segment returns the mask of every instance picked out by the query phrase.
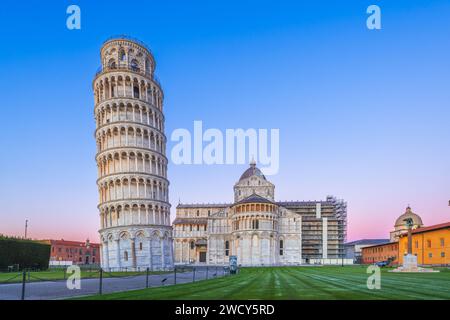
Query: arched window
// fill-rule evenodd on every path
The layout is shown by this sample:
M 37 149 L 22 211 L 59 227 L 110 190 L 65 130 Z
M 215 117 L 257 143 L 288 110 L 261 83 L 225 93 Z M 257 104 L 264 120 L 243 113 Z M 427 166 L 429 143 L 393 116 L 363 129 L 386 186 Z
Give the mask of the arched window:
M 229 256 L 229 250 L 230 248 L 229 241 L 225 241 L 225 256 Z
M 150 63 L 147 57 L 145 60 L 145 69 L 146 73 L 150 73 Z
M 134 85 L 133 88 L 133 97 L 139 99 L 140 97 L 139 91 L 139 87 L 136 85 Z
M 121 61 L 125 61 L 126 59 L 125 51 L 122 49 L 119 51 L 119 60 Z
M 194 241 L 191 241 L 190 244 L 190 249 L 193 250 L 195 245 Z
M 124 261 L 128 261 L 128 252 L 126 251 L 124 251 Z
M 281 239 L 280 238 L 279 244 L 280 248 L 279 253 L 281 257 L 283 254 L 284 245 L 284 241 Z
M 138 60 L 133 59 L 130 64 L 132 70 L 137 71 L 141 70 L 139 69 L 139 65 L 137 61 Z
M 198 209 L 196 213 L 197 217 L 200 215 L 199 210 Z
M 116 63 L 114 59 L 110 59 L 108 63 L 108 67 L 112 69 L 115 69 L 116 67 Z
M 139 244 L 139 250 L 142 251 L 143 249 L 143 245 L 141 241 Z

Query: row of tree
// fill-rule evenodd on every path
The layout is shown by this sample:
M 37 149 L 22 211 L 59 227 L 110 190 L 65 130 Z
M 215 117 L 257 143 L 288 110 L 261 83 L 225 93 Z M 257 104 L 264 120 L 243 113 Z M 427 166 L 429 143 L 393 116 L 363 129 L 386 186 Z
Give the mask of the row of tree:
M 48 269 L 51 246 L 47 244 L 36 241 L 25 239 L 0 235 L 0 270 L 17 269 L 35 269 L 44 270 Z

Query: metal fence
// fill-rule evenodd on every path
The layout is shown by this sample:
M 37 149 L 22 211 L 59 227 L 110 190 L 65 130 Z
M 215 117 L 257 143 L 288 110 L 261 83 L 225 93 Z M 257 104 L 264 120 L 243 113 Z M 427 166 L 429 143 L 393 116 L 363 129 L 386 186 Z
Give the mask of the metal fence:
M 107 271 L 100 268 L 91 270 L 87 269 L 81 271 L 80 283 L 81 287 L 79 290 L 69 289 L 69 283 L 75 283 L 75 279 L 73 273 L 67 272 L 67 269 L 61 269 L 61 274 L 54 269 L 47 271 L 38 271 L 24 270 L 20 272 L 15 272 L 3 273 L 0 279 L 0 300 L 31 299 L 30 300 L 71 298 L 75 297 L 124 291 L 188 283 L 231 275 L 229 266 L 197 266 L 181 265 L 169 271 L 161 271 L 153 272 L 148 268 L 144 271 L 125 271 L 117 272 Z

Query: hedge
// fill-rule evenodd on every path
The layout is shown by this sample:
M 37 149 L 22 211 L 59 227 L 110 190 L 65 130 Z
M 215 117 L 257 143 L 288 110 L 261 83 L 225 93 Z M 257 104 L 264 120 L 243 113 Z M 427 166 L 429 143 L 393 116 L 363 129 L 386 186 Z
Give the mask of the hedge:
M 5 269 L 9 266 L 18 264 L 20 269 L 29 268 L 44 270 L 48 269 L 49 263 L 51 246 L 48 244 L 28 240 L 8 238 L 0 238 L 0 269 Z

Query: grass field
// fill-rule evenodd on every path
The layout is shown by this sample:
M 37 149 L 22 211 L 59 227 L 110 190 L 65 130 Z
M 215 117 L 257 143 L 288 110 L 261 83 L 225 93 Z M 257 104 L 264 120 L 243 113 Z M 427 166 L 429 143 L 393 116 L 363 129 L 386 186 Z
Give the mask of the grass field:
M 204 299 L 450 299 L 450 269 L 441 269 L 440 273 L 405 274 L 389 273 L 386 268 L 381 271 L 381 290 L 369 290 L 366 286 L 368 275 L 365 267 L 355 266 L 342 267 L 326 266 L 322 267 L 290 267 L 256 268 L 243 268 L 239 274 L 194 283 L 109 294 L 89 296 L 81 299 Z
M 62 280 L 66 278 L 64 274 L 65 271 L 62 269 L 58 269 L 54 270 L 33 272 L 27 273 L 27 282 L 43 281 L 48 280 Z M 22 272 L 8 272 L 6 273 L 0 273 L 0 284 L 7 283 L 13 283 L 22 282 L 22 278 L 23 276 Z M 102 276 L 106 278 L 112 276 L 116 277 L 125 276 L 136 275 L 141 274 L 145 276 L 146 272 L 115 272 L 111 274 L 104 272 Z M 81 278 L 98 278 L 100 275 L 99 271 L 89 271 L 81 270 Z M 149 274 L 156 274 L 167 273 L 165 272 L 149 272 Z

